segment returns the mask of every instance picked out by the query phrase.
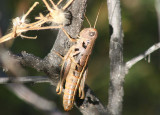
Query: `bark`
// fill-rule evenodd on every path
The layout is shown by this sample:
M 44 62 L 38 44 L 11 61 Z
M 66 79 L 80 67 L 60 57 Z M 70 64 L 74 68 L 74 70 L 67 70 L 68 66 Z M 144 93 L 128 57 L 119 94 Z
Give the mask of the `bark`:
M 122 111 L 122 104 L 124 92 L 123 89 L 124 76 L 123 62 L 123 34 L 121 22 L 121 13 L 120 4 L 120 0 L 107 0 L 108 10 L 108 14 L 110 30 L 110 47 L 109 51 L 110 65 L 110 75 L 109 92 L 109 97 L 108 104 L 107 109 L 108 107 L 108 114 L 111 115 L 120 115 Z

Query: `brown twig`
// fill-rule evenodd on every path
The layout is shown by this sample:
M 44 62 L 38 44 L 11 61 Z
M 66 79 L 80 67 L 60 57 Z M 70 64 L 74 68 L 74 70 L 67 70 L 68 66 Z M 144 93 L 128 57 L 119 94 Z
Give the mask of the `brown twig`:
M 38 38 L 36 37 L 30 37 L 22 35 L 23 32 L 26 32 L 30 30 L 38 30 L 51 29 L 55 29 L 63 27 L 65 25 L 70 23 L 70 19 L 66 18 L 66 15 L 70 15 L 70 13 L 65 12 L 66 8 L 70 6 L 69 5 L 75 0 L 71 0 L 61 9 L 59 9 L 57 5 L 56 5 L 51 1 L 50 1 L 52 5 L 53 8 L 52 9 L 46 1 L 47 0 L 43 0 L 43 1 L 47 8 L 49 12 L 47 15 L 43 16 L 42 12 L 41 14 L 40 12 L 40 16 L 35 18 L 36 19 L 38 19 L 38 21 L 30 23 L 27 23 L 27 19 L 26 18 L 31 12 L 34 8 L 36 6 L 40 3 L 39 2 L 35 2 L 31 8 L 27 11 L 28 12 L 21 17 L 23 18 L 17 17 L 12 20 L 13 25 L 11 33 L 10 33 L 6 35 L 1 38 L 0 39 L 0 43 L 4 42 L 17 37 L 20 36 L 23 38 L 34 39 Z M 49 23 L 50 22 L 56 24 L 58 24 L 58 26 L 47 26 L 43 27 L 44 22 L 45 23 Z
M 34 7 L 40 3 L 36 2 L 35 2 L 32 7 L 28 10 L 26 14 L 25 14 L 21 17 L 23 18 L 17 17 L 16 18 L 12 20 L 13 25 L 11 33 L 10 33 L 6 35 L 1 38 L 0 39 L 0 43 L 7 41 L 14 38 L 18 36 L 21 36 L 23 32 L 24 32 L 28 31 L 24 29 L 29 27 L 27 23 L 26 22 L 26 18 L 34 8 Z M 27 37 L 27 36 L 24 38 L 35 39 L 37 38 L 35 37 Z M 25 28 L 23 29 L 20 28 Z

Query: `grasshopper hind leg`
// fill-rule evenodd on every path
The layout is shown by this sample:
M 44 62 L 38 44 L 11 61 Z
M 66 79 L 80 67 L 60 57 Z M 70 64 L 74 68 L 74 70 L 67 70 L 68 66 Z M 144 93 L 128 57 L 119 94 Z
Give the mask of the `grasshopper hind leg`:
M 62 93 L 63 85 L 66 78 L 61 79 L 63 80 L 59 79 L 61 80 L 59 81 L 57 86 L 56 91 L 58 95 Z
M 72 60 L 68 59 L 62 63 L 62 65 L 60 75 L 60 80 L 57 86 L 56 90 L 57 94 L 61 94 L 63 87 L 63 85 L 65 81 L 69 71 L 71 65 L 71 61 Z
M 64 62 L 65 64 L 64 58 L 61 54 L 55 51 L 53 51 L 56 55 L 60 57 L 63 61 L 60 65 L 61 66 L 60 77 L 60 81 L 58 83 L 56 90 L 57 94 L 61 94 L 63 86 L 63 84 L 66 78 L 65 79 L 62 75 L 64 67 Z
M 63 85 L 65 81 L 67 76 L 70 69 L 71 63 L 71 59 L 69 57 L 70 54 L 74 48 L 73 46 L 72 46 L 64 57 L 60 54 L 54 51 L 54 53 L 60 57 L 63 61 L 61 64 L 60 79 L 60 80 L 57 86 L 56 90 L 57 94 L 61 94 L 63 87 Z
M 85 85 L 85 81 L 88 73 L 88 69 L 87 67 L 82 76 L 82 77 L 79 88 L 79 95 L 80 99 L 84 99 L 85 95 L 84 89 Z

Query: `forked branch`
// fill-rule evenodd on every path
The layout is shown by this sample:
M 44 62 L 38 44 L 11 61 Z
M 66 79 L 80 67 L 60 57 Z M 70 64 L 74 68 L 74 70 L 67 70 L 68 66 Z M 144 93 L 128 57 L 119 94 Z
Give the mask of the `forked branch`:
M 152 46 L 142 54 L 141 54 L 138 56 L 132 59 L 127 62 L 126 61 L 125 67 L 127 72 L 133 65 L 134 65 L 141 60 L 147 57 L 148 56 L 152 55 L 150 54 L 159 49 L 160 49 L 160 42 L 158 43 L 157 43 Z

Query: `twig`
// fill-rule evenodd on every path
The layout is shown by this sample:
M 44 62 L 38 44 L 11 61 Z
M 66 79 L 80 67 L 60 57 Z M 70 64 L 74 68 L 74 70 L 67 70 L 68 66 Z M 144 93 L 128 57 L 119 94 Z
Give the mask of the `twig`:
M 49 11 L 50 12 L 46 15 L 44 17 L 42 13 L 41 12 L 39 17 L 37 17 L 35 18 L 39 20 L 38 21 L 30 23 L 27 23 L 27 19 L 26 18 L 31 12 L 34 8 L 36 6 L 40 3 L 39 2 L 35 2 L 27 12 L 27 13 L 22 16 L 22 18 L 18 17 L 12 20 L 13 25 L 12 30 L 9 34 L 6 35 L 1 38 L 0 39 L 0 43 L 7 41 L 16 37 L 20 36 L 24 38 L 32 39 L 36 39 L 38 37 L 30 37 L 22 35 L 23 32 L 26 32 L 30 30 L 37 30 L 52 29 L 61 28 L 65 25 L 69 24 L 70 22 L 70 21 L 67 17 L 66 19 L 67 15 L 69 18 L 70 13 L 63 12 L 67 9 L 66 8 L 75 0 L 71 0 L 61 9 L 59 9 L 58 6 L 54 5 L 54 3 L 50 0 L 52 5 L 53 5 L 53 8 L 50 7 L 46 0 L 43 0 L 44 3 Z M 42 27 L 43 24 L 48 22 L 56 24 L 59 24 L 56 26 L 48 26 Z
M 141 54 L 138 56 L 132 59 L 127 62 L 126 61 L 125 67 L 127 71 L 135 64 L 141 60 L 155 51 L 159 49 L 160 49 L 160 42 L 156 44 L 155 44 L 152 46 L 142 54 Z
M 14 79 L 11 77 L 0 77 L 0 84 L 16 83 L 18 82 L 19 83 L 51 83 L 51 80 L 46 76 L 31 76 L 21 77 L 19 76 L 18 78 Z
M 123 34 L 121 22 L 121 15 L 120 0 L 107 0 L 108 10 L 109 16 L 110 34 L 111 35 L 110 42 L 109 59 L 110 57 L 110 76 L 109 93 L 109 98 L 107 107 L 108 109 L 108 114 L 111 115 L 120 115 L 122 111 L 123 93 L 124 95 L 123 86 L 124 79 L 123 64 Z
M 1 38 L 0 39 L 0 43 L 7 41 L 14 38 L 18 36 L 22 36 L 21 35 L 26 38 L 32 39 L 36 39 L 36 37 L 31 37 L 23 36 L 22 33 L 27 31 L 29 31 L 24 29 L 29 28 L 30 28 L 29 24 L 26 23 L 27 19 L 26 21 L 26 18 L 31 12 L 34 8 L 36 6 L 40 3 L 39 2 L 35 2 L 32 6 L 27 12 L 26 14 L 21 17 L 23 18 L 17 17 L 16 18 L 12 20 L 13 28 L 12 26 L 12 31 L 8 34 L 4 36 Z

